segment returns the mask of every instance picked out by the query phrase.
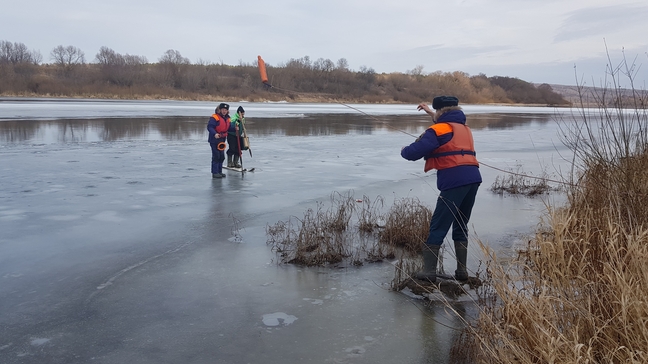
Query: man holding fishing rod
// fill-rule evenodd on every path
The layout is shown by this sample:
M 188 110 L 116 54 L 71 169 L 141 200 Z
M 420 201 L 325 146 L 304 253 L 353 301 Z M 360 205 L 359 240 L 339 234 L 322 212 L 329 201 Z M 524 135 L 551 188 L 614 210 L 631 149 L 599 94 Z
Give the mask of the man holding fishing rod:
M 433 124 L 410 145 L 402 148 L 401 156 L 408 160 L 415 161 L 423 158 L 425 162 L 424 171 L 437 169 L 437 188 L 441 191 L 430 223 L 429 235 L 422 251 L 424 265 L 422 271 L 414 274 L 413 278 L 427 282 L 436 282 L 439 250 L 451 226 L 457 263 L 455 279 L 461 281 L 469 279 L 466 266 L 467 260 L 468 230 L 467 226 L 475 200 L 476 194 L 482 181 L 471 131 L 466 125 L 466 116 L 458 105 L 459 100 L 453 96 L 438 96 L 433 99 L 432 110 L 422 102 L 416 109 L 425 111 L 432 118 Z

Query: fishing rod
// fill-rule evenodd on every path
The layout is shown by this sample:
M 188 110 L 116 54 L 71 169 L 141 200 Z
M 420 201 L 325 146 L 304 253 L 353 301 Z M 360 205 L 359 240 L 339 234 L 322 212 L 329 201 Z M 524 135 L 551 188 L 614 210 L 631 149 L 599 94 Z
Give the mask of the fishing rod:
M 267 74 L 265 62 L 259 54 L 258 59 L 258 67 L 262 83 L 269 89 L 271 88 L 290 93 L 298 93 L 298 92 L 277 87 L 270 84 Z M 542 177 L 538 177 L 517 173 L 492 166 L 482 162 L 479 162 L 480 164 L 501 172 L 533 179 L 537 179 L 561 184 L 566 184 L 574 187 L 574 185 L 568 182 L 554 180 Z M 394 127 L 387 123 L 361 110 L 344 103 L 337 101 L 333 101 L 336 103 L 361 113 L 377 121 L 394 130 L 415 138 L 419 138 L 417 136 Z

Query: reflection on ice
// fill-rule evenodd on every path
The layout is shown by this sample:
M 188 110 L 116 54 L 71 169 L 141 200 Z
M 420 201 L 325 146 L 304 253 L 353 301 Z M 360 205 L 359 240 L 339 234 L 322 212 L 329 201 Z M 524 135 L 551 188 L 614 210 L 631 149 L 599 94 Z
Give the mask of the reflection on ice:
M 206 117 L 164 117 L 162 118 L 105 118 L 80 120 L 30 121 L 0 121 L 0 141 L 9 144 L 31 143 L 58 144 L 128 141 L 173 141 L 190 140 L 207 141 Z M 356 135 L 366 135 L 392 133 L 397 130 L 415 137 L 424 131 L 431 123 L 430 118 L 419 114 L 408 116 L 381 116 L 375 117 L 359 114 L 322 114 L 293 118 L 247 117 L 247 130 L 254 144 L 254 137 L 274 135 L 281 136 L 323 136 L 351 134 Z M 532 126 L 541 126 L 553 120 L 550 114 L 505 114 L 476 114 L 468 116 L 468 123 L 473 130 L 501 130 Z M 128 145 L 114 145 L 113 148 L 128 148 Z M 76 159 L 68 163 L 78 163 Z M 150 169 L 155 166 L 145 166 Z

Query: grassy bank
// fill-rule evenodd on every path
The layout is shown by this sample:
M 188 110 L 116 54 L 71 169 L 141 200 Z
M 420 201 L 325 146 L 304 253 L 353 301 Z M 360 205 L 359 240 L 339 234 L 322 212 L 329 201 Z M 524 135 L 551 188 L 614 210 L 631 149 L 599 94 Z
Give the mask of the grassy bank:
M 475 322 L 469 323 L 462 341 L 455 348 L 454 362 L 480 363 L 648 363 L 648 268 L 648 161 L 648 120 L 646 92 L 636 92 L 633 99 L 616 98 L 614 83 L 610 89 L 602 89 L 587 98 L 597 100 L 598 112 L 595 116 L 582 109 L 569 120 L 562 122 L 563 142 L 574 152 L 573 171 L 566 182 L 568 199 L 566 206 L 552 206 L 535 234 L 512 262 L 500 265 L 494 252 L 484 245 L 483 250 L 489 258 L 487 285 L 483 287 L 480 315 Z

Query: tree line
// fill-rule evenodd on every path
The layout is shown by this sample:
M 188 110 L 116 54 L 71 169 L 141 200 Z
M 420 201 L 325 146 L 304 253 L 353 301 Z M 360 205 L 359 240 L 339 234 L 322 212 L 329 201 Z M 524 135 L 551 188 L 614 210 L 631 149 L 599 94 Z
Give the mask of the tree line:
M 176 50 L 168 50 L 155 62 L 149 62 L 145 56 L 122 54 L 103 46 L 89 63 L 84 52 L 77 47 L 59 45 L 49 52 L 50 63 L 44 63 L 40 51 L 29 50 L 23 43 L 0 41 L 0 95 L 10 96 L 57 97 L 89 97 L 135 99 L 167 98 L 191 100 L 237 100 L 260 101 L 270 100 L 311 101 L 341 101 L 367 103 L 416 103 L 427 101 L 438 95 L 455 95 L 464 103 L 488 103 L 563 105 L 570 104 L 547 84 L 536 86 L 520 79 L 500 76 L 488 77 L 483 74 L 474 76 L 458 71 L 425 73 L 422 65 L 403 73 L 376 73 L 373 68 L 362 66 L 356 71 L 350 69 L 345 57 L 335 61 L 321 58 L 313 60 L 306 56 L 274 65 L 266 64 L 270 87 L 261 82 L 256 61 L 249 63 L 241 62 L 237 65 L 199 61 L 193 63 Z

